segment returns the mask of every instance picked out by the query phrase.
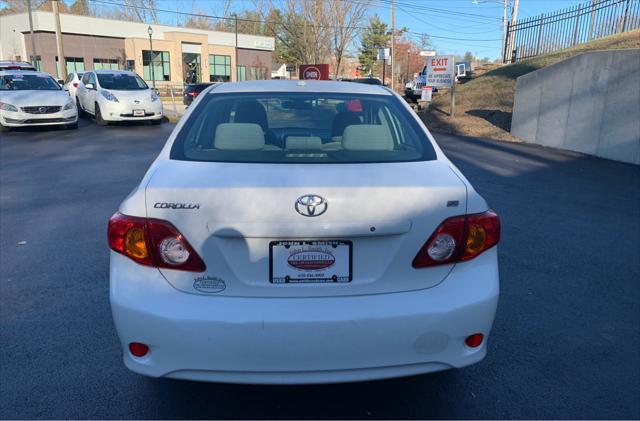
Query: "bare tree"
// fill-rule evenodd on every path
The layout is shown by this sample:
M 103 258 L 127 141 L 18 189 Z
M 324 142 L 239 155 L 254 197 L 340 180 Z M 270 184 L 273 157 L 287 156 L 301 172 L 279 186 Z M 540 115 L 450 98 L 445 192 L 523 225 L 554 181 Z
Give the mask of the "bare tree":
M 106 13 L 106 16 L 114 19 L 157 24 L 158 22 L 157 10 L 155 0 L 122 0 L 123 4 L 121 8 Z
M 328 9 L 330 28 L 328 28 L 331 35 L 331 46 L 336 66 L 334 74 L 338 77 L 340 73 L 340 68 L 345 51 L 352 43 L 355 37 L 359 34 L 360 28 L 370 4 L 365 0 L 361 2 L 347 2 L 340 0 L 328 0 Z

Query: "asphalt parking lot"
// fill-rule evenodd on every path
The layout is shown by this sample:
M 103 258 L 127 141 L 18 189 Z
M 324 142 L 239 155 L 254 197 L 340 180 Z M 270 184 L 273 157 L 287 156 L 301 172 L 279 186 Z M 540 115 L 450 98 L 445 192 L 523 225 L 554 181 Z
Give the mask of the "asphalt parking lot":
M 436 136 L 445 151 L 502 217 L 503 231 L 500 249 L 501 300 L 486 360 L 462 370 L 377 382 L 315 386 L 244 386 L 150 379 L 128 372 L 123 365 L 109 309 L 106 222 L 121 201 L 138 182 L 168 136 L 174 125 L 100 127 L 84 119 L 77 131 L 26 130 L 0 134 L 0 418 L 546 418 L 640 418 L 640 252 L 640 167 L 528 145 Z

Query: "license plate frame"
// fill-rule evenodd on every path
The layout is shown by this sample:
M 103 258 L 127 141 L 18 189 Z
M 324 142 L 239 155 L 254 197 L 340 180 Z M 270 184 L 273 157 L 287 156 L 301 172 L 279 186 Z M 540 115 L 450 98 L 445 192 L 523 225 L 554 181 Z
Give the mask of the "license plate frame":
M 143 109 L 133 109 L 132 112 L 133 116 L 136 117 L 144 117 L 145 115 L 145 110 Z
M 347 284 L 353 280 L 353 266 L 352 262 L 353 244 L 350 240 L 280 240 L 269 242 L 269 282 L 273 284 L 332 284 L 336 283 Z M 304 257 L 315 253 L 327 257 L 327 260 L 301 260 L 300 257 Z M 290 255 L 282 262 L 274 262 L 274 258 L 279 259 L 287 253 Z M 316 267 L 326 265 L 330 259 L 327 255 L 333 256 L 333 263 L 323 268 Z M 346 270 L 344 259 L 346 259 Z

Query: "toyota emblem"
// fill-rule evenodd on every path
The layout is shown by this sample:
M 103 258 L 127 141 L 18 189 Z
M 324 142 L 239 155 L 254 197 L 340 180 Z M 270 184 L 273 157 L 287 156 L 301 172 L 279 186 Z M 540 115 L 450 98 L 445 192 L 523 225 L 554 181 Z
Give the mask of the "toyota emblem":
M 312 217 L 319 216 L 326 212 L 328 205 L 327 201 L 322 197 L 318 195 L 312 194 L 307 194 L 298 198 L 295 203 L 295 208 L 298 213 L 303 216 L 308 217 Z
M 46 112 L 47 108 L 43 106 L 42 106 L 38 108 L 39 113 L 43 113 L 42 114 Z

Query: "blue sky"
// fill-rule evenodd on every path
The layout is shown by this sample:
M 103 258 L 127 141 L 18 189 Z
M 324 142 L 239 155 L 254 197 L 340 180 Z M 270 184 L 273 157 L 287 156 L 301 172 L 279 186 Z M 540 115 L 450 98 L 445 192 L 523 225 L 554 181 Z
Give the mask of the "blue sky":
M 410 36 L 417 40 L 419 36 L 414 33 L 425 33 L 431 36 L 431 41 L 439 53 L 460 54 L 470 51 L 476 56 L 494 59 L 500 55 L 502 34 L 501 19 L 503 11 L 502 0 L 458 0 L 395 0 L 395 17 L 396 27 L 407 27 L 411 33 Z M 196 8 L 210 15 L 222 15 L 225 0 L 156 0 L 157 8 L 181 12 L 190 12 Z M 537 15 L 541 13 L 566 8 L 588 0 L 520 0 L 518 19 Z M 372 0 L 371 15 L 377 13 L 384 22 L 391 23 L 391 0 Z M 250 0 L 231 0 L 231 11 L 240 11 L 253 8 L 255 4 Z M 176 25 L 176 13 L 160 13 L 159 17 L 162 23 Z M 64 0 L 69 4 L 73 0 Z M 510 5 L 514 0 L 509 0 Z M 110 0 L 116 2 L 120 0 Z

